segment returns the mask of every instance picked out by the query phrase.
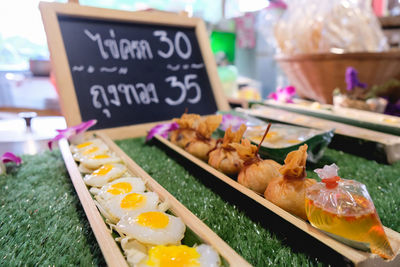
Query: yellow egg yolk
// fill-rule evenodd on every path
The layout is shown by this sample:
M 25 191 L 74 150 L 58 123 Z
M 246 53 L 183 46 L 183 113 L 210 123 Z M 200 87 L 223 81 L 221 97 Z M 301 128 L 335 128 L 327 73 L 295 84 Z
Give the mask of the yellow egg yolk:
M 92 173 L 93 176 L 103 176 L 107 174 L 109 172 L 114 168 L 114 165 L 112 164 L 106 164 L 104 165 Z
M 110 158 L 110 156 L 108 155 L 103 154 L 99 155 L 96 155 L 90 158 L 95 159 L 101 159 Z
M 268 132 L 265 138 L 266 139 L 270 139 L 275 137 L 279 134 L 276 132 Z M 252 136 L 251 139 L 252 139 L 256 142 L 260 142 L 262 140 L 263 136 L 264 135 L 259 135 L 261 136 Z
M 271 131 L 272 132 L 268 132 L 265 138 L 268 139 L 273 138 L 279 134 L 277 132 Z
M 80 144 L 76 146 L 78 149 L 81 149 L 90 145 L 93 144 L 93 143 L 89 141 L 90 142 L 87 142 Z
M 118 195 L 128 193 L 132 191 L 132 186 L 130 183 L 126 182 L 120 182 L 112 185 L 110 187 L 107 191 L 109 193 L 113 195 Z
M 297 140 L 298 139 L 290 139 L 286 141 L 288 142 L 287 143 L 295 144 L 301 141 Z
M 164 246 L 161 245 L 153 247 L 149 250 L 149 258 L 146 263 L 146 264 L 150 266 L 169 267 L 178 267 L 197 266 L 201 266 L 198 260 L 200 257 L 200 255 L 195 248 L 192 248 L 185 245 L 175 246 Z
M 160 229 L 164 228 L 168 225 L 169 221 L 169 219 L 167 215 L 161 212 L 157 212 L 153 211 L 154 212 L 145 212 L 136 217 L 135 221 L 140 225 L 147 227 L 158 229 Z
M 399 121 L 396 119 L 390 118 L 386 118 L 382 121 L 389 123 L 395 123 Z
M 135 193 L 132 193 L 127 195 L 121 200 L 120 207 L 124 209 L 136 209 L 144 205 L 146 201 L 146 197 L 143 195 Z
M 99 147 L 95 146 L 95 147 L 88 149 L 83 152 L 83 155 L 88 155 L 94 153 L 99 150 Z

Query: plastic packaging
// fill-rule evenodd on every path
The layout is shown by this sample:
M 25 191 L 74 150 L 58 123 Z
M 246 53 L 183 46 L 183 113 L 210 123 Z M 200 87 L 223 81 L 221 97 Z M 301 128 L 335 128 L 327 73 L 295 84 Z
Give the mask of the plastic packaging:
M 279 50 L 285 55 L 334 52 L 335 53 L 358 52 L 379 52 L 389 50 L 389 46 L 378 21 L 368 1 L 360 0 L 333 0 L 329 1 L 311 0 L 292 0 L 288 2 L 288 8 L 275 27 L 275 36 Z
M 337 174 L 338 168 L 334 163 L 321 169 L 314 170 L 322 180 L 322 181 L 306 189 L 305 205 L 307 217 L 311 224 L 336 239 L 356 248 L 365 250 L 370 249 L 372 253 L 377 254 L 383 258 L 390 259 L 395 255 L 391 247 L 373 203 L 370 197 L 365 185 L 359 182 L 352 180 L 341 179 Z

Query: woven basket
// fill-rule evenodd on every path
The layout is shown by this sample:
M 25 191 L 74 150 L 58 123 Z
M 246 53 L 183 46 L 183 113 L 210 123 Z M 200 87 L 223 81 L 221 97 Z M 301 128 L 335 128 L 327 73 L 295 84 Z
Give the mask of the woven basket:
M 400 51 L 391 52 L 373 53 L 364 52 L 362 53 L 356 53 L 334 54 L 330 53 L 322 54 L 308 54 L 289 56 L 282 56 L 280 55 L 275 58 L 287 76 L 292 85 L 296 87 L 297 94 L 301 97 L 318 101 L 318 102 L 332 104 L 332 93 L 335 88 L 340 88 L 343 93 L 346 89 L 345 76 L 346 67 L 353 66 L 358 72 L 360 81 L 368 84 L 369 87 L 373 85 L 381 84 L 392 78 L 400 78 Z

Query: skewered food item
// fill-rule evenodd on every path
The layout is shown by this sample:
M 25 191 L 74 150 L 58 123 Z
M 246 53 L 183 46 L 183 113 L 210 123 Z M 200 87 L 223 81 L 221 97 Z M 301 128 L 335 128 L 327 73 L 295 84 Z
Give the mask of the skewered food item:
M 269 124 L 258 146 L 252 145 L 248 139 L 242 139 L 241 144 L 232 144 L 236 149 L 240 158 L 244 161 L 243 167 L 240 172 L 238 176 L 238 182 L 248 188 L 260 194 L 264 193 L 270 181 L 274 178 L 280 176 L 279 169 L 281 165 L 274 161 L 268 159 L 262 160 L 258 153 L 260 147 L 264 139 L 267 135 L 270 128 L 271 124 Z

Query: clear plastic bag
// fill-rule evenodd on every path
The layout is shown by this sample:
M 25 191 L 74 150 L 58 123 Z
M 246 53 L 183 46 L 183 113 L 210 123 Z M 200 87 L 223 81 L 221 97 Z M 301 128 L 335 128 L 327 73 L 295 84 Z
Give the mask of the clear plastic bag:
M 323 181 L 318 183 L 306 189 L 305 205 L 307 217 L 311 224 L 315 227 L 325 232 L 335 238 L 347 244 L 356 248 L 365 250 L 369 248 L 371 252 L 377 254 L 383 258 L 388 259 L 392 258 L 394 254 L 376 210 L 367 190 L 365 185 L 356 181 L 352 180 L 341 179 L 337 174 L 338 168 L 335 164 L 316 170 L 315 171 Z
M 367 1 L 361 0 L 333 0 L 329 1 L 311 0 L 290 0 L 288 6 L 288 8 L 276 25 L 275 30 L 275 37 L 277 41 L 278 50 L 284 54 L 290 55 L 297 54 L 320 53 L 334 52 L 334 53 L 357 52 L 378 52 L 390 50 L 378 20 Z

